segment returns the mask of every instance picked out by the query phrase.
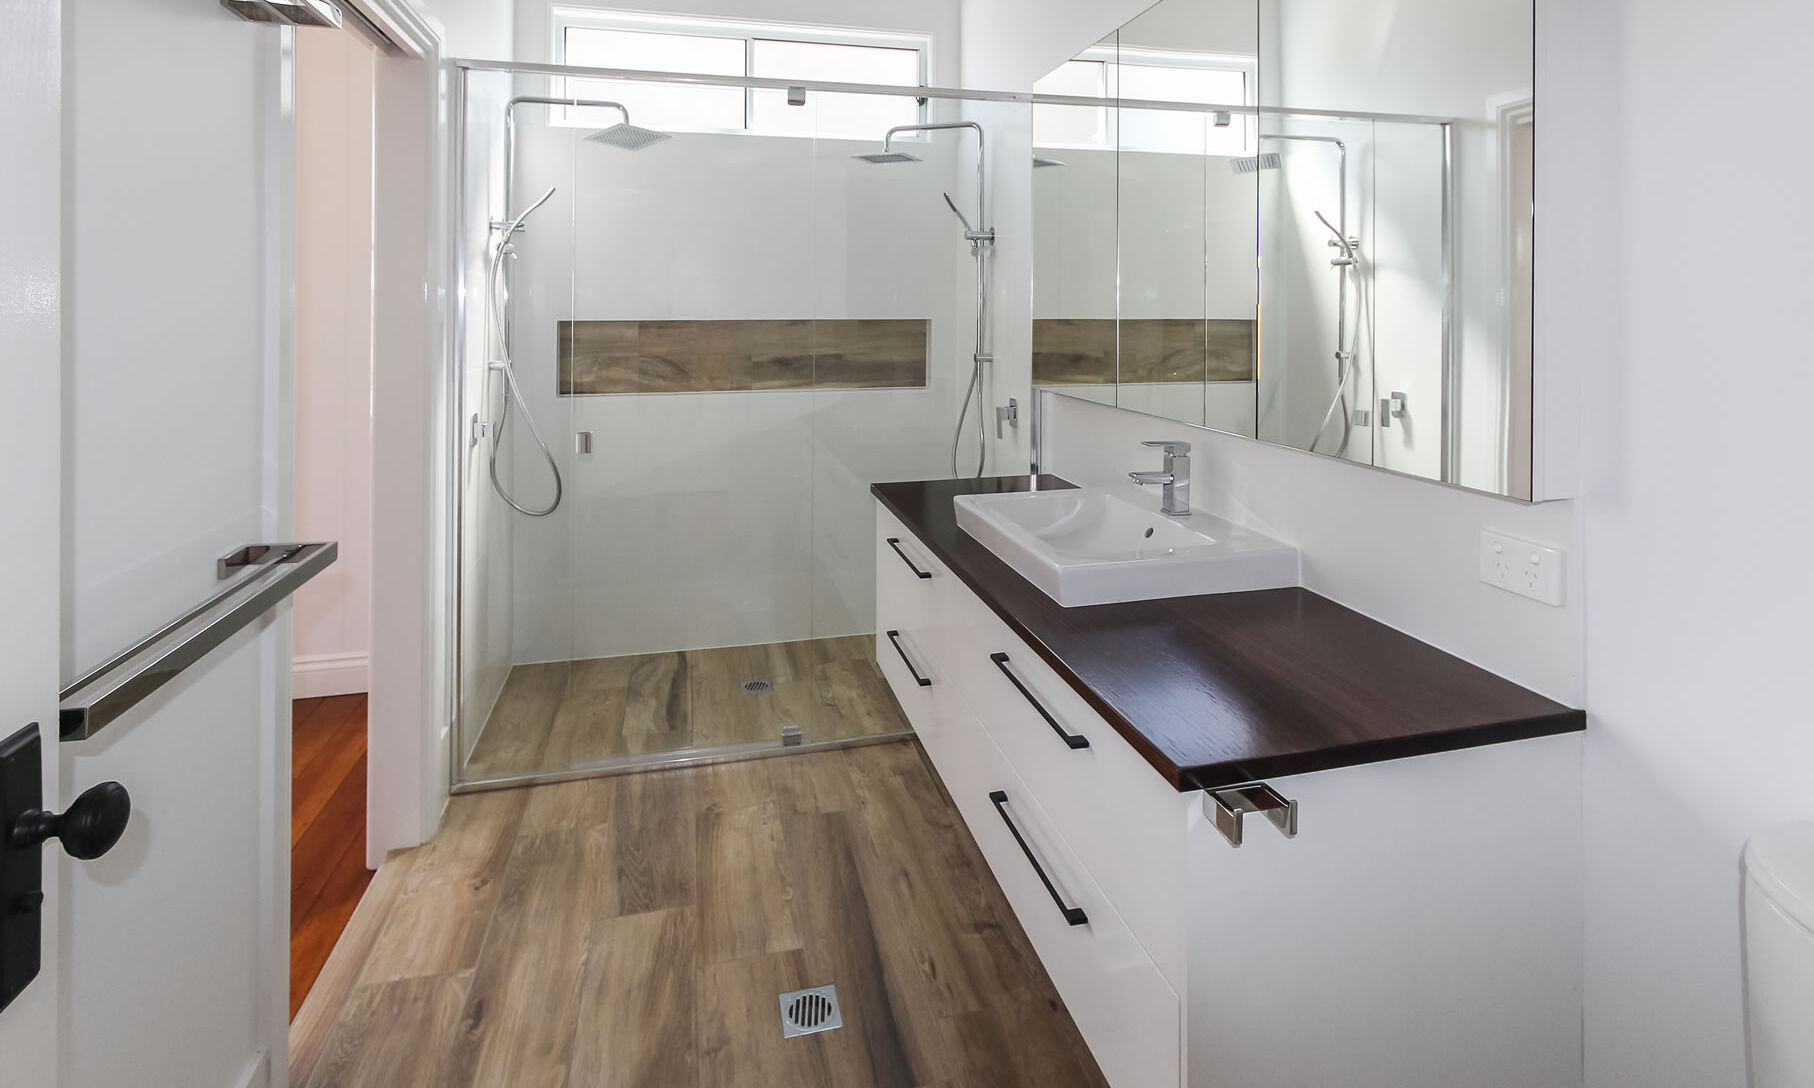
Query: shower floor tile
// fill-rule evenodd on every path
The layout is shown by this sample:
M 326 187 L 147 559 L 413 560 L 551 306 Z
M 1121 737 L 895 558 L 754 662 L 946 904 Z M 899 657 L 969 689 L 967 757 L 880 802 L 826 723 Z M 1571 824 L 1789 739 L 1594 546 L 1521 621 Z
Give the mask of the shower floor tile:
M 906 731 L 910 728 L 873 659 L 874 637 L 862 635 L 781 643 L 515 666 L 466 764 L 466 777 L 475 780 L 568 769 L 633 755 L 779 741 L 784 726 L 798 725 L 807 743 Z M 766 690 L 745 691 L 750 681 L 764 682 Z

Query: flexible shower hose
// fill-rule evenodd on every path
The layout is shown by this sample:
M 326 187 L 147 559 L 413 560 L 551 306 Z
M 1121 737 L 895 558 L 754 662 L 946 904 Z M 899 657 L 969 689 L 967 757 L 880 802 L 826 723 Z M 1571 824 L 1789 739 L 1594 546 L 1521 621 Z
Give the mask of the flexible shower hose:
M 512 255 L 511 230 L 506 230 L 495 251 L 491 266 L 488 299 L 495 339 L 496 358 L 488 364 L 488 371 L 498 371 L 503 375 L 504 387 L 497 420 L 491 432 L 488 454 L 488 471 L 493 487 L 506 504 L 518 512 L 531 517 L 546 517 L 559 507 L 563 493 L 563 482 L 559 468 L 546 441 L 541 436 L 518 385 L 510 352 L 507 313 L 507 289 L 502 276 L 504 261 Z M 554 484 L 554 495 L 548 506 L 538 509 L 524 506 L 512 496 L 498 476 L 498 458 L 510 413 L 510 403 L 514 398 L 530 435 L 537 445 L 550 470 Z

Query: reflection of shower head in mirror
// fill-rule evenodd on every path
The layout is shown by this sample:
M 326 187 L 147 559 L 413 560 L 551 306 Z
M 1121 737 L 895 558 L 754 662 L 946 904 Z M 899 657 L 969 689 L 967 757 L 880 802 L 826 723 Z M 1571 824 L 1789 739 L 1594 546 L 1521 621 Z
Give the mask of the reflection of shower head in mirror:
M 1264 170 L 1274 170 L 1282 167 L 1282 158 L 1279 152 L 1268 152 L 1257 155 L 1233 158 L 1229 160 L 1230 169 L 1237 174 L 1252 174 Z
M 918 157 L 903 151 L 886 150 L 881 152 L 859 153 L 852 158 L 875 164 L 888 164 L 914 162 L 921 161 Z
M 670 138 L 668 134 L 632 124 L 626 121 L 595 132 L 584 138 L 589 141 L 625 150 L 636 151 Z

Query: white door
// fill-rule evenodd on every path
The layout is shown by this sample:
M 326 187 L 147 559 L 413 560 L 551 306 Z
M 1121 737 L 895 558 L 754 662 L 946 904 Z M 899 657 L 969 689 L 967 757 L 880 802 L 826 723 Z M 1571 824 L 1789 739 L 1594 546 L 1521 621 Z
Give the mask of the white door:
M 0 433 L 0 595 L 8 618 L 0 626 L 0 737 L 35 720 L 54 727 L 57 712 L 59 601 L 58 592 L 60 400 L 59 319 L 59 218 L 60 74 L 58 4 L 49 0 L 0 0 L 0 146 L 10 149 L 0 164 L 0 207 L 21 210 L 0 253 L 0 367 L 15 405 Z M 57 1037 L 57 972 L 50 970 L 0 1014 L 0 1073 L 7 1086 L 54 1084 Z M 53 965 L 57 942 L 55 887 L 44 907 L 44 955 Z M 54 760 L 44 774 L 45 806 L 61 808 Z
M 0 251 L 0 350 L 6 359 L 7 423 L 0 427 L 0 601 L 0 737 L 34 720 L 45 730 L 47 806 L 60 806 L 97 781 L 118 780 L 132 793 L 133 817 L 117 847 L 97 861 L 75 862 L 47 843 L 42 973 L 0 1016 L 0 1081 L 8 1088 L 82 1088 L 123 1083 L 159 1088 L 234 1088 L 285 1083 L 289 770 L 287 608 L 266 616 L 86 742 L 56 742 L 59 684 L 144 636 L 216 589 L 214 559 L 244 544 L 287 539 L 289 525 L 291 194 L 288 33 L 244 22 L 210 0 L 0 0 L 0 203 L 12 221 Z

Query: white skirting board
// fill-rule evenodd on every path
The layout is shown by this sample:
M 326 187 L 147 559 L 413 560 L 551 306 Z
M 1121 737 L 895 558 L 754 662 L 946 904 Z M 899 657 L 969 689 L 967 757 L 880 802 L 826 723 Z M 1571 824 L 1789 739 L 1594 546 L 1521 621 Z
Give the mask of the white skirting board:
M 292 662 L 292 697 L 298 699 L 369 692 L 369 656 L 363 653 L 298 656 Z

